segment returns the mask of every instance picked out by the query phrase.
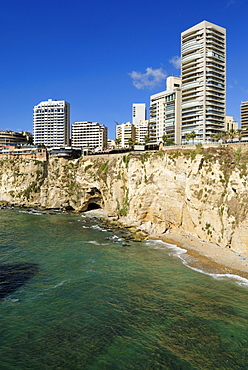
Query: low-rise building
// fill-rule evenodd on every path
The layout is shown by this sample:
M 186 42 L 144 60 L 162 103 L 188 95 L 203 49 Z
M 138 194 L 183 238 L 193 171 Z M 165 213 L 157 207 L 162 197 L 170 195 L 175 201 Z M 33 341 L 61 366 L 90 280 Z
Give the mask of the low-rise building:
M 235 122 L 233 117 L 231 116 L 226 116 L 225 119 L 225 131 L 234 130 L 238 130 L 238 122 Z
M 18 146 L 8 145 L 1 148 L 0 149 L 0 158 L 12 158 L 21 157 L 27 159 L 32 159 L 42 161 L 46 161 L 47 159 L 47 153 L 46 148 L 39 146 L 26 145 Z
M 32 134 L 25 131 L 19 132 L 14 132 L 10 130 L 2 131 L 1 129 L 0 134 L 0 147 L 6 146 L 9 145 L 16 146 L 14 145 L 31 144 L 33 143 L 33 138 Z
M 75 159 L 81 157 L 82 153 L 82 150 L 78 148 L 66 147 L 52 147 L 54 148 L 50 148 L 47 150 L 49 157 L 53 157 L 71 159 Z

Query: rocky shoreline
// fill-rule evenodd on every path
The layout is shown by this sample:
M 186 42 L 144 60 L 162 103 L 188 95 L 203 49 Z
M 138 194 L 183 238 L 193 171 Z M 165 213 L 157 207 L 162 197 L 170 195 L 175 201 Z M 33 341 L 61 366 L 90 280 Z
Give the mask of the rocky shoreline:
M 129 240 L 139 242 L 145 240 L 157 240 L 172 245 L 174 245 L 185 250 L 184 260 L 189 267 L 195 268 L 207 273 L 220 274 L 237 275 L 248 280 L 248 254 L 246 253 L 241 255 L 227 248 L 220 247 L 219 245 L 203 240 L 185 232 L 176 233 L 150 234 L 134 226 L 124 223 L 116 217 L 107 217 L 103 209 L 97 209 L 82 213 L 97 217 L 104 227 L 109 231 L 114 232 L 124 240 L 123 247 L 129 247 Z M 22 207 L 27 210 L 30 209 L 30 213 L 35 210 L 45 211 L 49 214 L 53 214 L 59 211 L 68 213 L 68 211 L 56 209 L 43 209 L 39 207 L 36 209 L 33 207 Z M 0 209 L 9 208 L 23 208 L 18 206 L 12 205 L 7 202 L 0 202 Z
M 201 270 L 207 273 L 237 275 L 248 280 L 248 254 L 241 255 L 227 248 L 220 247 L 219 245 L 203 240 L 185 232 L 177 233 L 149 234 L 135 227 L 129 225 L 125 225 L 117 219 L 107 218 L 102 210 L 88 211 L 88 213 L 99 217 L 102 223 L 112 231 L 118 229 L 121 236 L 126 240 L 132 239 L 133 241 L 152 240 L 159 240 L 186 250 L 185 256 L 185 260 L 188 266 Z

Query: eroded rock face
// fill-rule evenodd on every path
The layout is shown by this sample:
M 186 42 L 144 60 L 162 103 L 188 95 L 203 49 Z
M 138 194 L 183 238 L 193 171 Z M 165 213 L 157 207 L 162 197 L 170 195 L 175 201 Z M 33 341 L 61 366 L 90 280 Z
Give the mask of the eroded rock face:
M 184 230 L 205 239 L 231 248 L 240 253 L 248 251 L 248 238 L 247 234 L 248 220 L 246 207 L 248 199 L 246 160 L 246 155 L 241 155 L 230 149 L 216 149 L 212 148 L 208 150 L 178 151 L 120 155 L 109 155 L 87 157 L 72 161 L 61 159 L 50 159 L 48 163 L 20 159 L 0 161 L 0 202 L 32 207 L 57 208 L 68 210 L 83 211 L 100 207 L 104 209 L 108 216 L 119 219 L 125 225 L 132 225 L 150 233 L 163 233 L 169 230 L 173 231 Z

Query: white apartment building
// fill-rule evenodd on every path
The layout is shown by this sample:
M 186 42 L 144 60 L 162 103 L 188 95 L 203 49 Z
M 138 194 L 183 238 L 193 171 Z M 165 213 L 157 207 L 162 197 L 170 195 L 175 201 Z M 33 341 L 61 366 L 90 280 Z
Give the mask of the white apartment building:
M 144 103 L 135 103 L 133 104 L 132 105 L 132 122 L 135 126 L 141 121 L 147 120 L 146 119 L 146 104 Z
M 134 144 L 135 140 L 135 126 L 130 122 L 125 122 L 127 123 L 118 124 L 116 127 L 116 139 L 120 139 L 120 147 L 124 148 L 128 148 L 130 145 L 129 146 L 129 142 L 131 139 Z
M 204 21 L 184 31 L 181 35 L 181 66 L 182 88 L 182 129 L 181 127 L 182 142 L 185 142 L 185 134 L 195 131 L 196 135 L 195 142 L 207 142 L 211 137 L 210 135 L 224 130 L 226 98 L 226 29 L 206 21 Z
M 148 137 L 149 135 L 149 120 L 140 120 L 138 124 L 135 125 L 135 142 L 140 143 L 145 143 L 145 137 Z
M 157 142 L 162 141 L 163 135 L 167 135 L 168 139 L 180 145 L 181 135 L 181 78 L 177 77 L 169 76 L 166 81 L 166 90 L 159 93 L 155 94 L 150 97 L 150 138 L 152 142 Z
M 92 122 L 84 121 L 82 122 L 76 122 L 72 124 L 72 147 L 77 148 L 87 148 L 93 150 L 101 150 L 107 147 L 107 127 L 102 124 L 96 122 Z
M 60 101 L 49 99 L 46 101 L 41 102 L 33 108 L 33 122 L 34 144 L 36 145 L 43 144 L 48 147 L 61 147 L 69 145 L 70 125 L 70 104 L 65 101 L 60 100 Z

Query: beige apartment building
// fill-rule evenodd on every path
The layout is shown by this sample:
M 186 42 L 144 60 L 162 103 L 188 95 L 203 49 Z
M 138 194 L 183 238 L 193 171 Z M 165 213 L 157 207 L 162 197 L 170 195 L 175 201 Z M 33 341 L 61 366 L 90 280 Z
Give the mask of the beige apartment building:
M 181 35 L 181 66 L 182 88 L 182 125 L 181 130 L 182 142 L 185 142 L 185 134 L 195 131 L 196 135 L 195 142 L 206 142 L 211 141 L 211 134 L 215 134 L 224 130 L 225 122 L 226 100 L 226 29 L 206 21 L 204 21 L 184 31 Z
M 87 148 L 93 150 L 101 150 L 107 147 L 107 128 L 105 125 L 94 122 L 82 121 L 84 122 L 76 122 L 72 124 L 72 135 L 71 140 L 73 148 Z
M 236 131 L 238 128 L 238 122 L 235 122 L 233 116 L 226 116 L 225 119 L 225 127 L 224 129 L 225 131 L 234 130 Z
M 127 123 L 118 124 L 116 127 L 116 139 L 119 139 L 120 141 L 120 142 L 119 146 L 123 148 L 128 148 L 130 145 L 130 139 L 134 144 L 135 140 L 135 126 L 130 122 L 125 122 Z
M 14 132 L 10 130 L 6 130 L 4 131 L 0 130 L 0 147 L 11 145 L 17 145 L 32 144 L 33 140 L 33 138 L 32 134 L 25 131 L 21 132 Z
M 248 127 L 248 101 L 246 101 L 241 103 L 241 127 L 242 129 L 246 129 L 247 131 Z
M 159 93 L 155 94 L 150 97 L 150 137 L 152 142 L 158 142 L 162 141 L 163 135 L 167 135 L 168 140 L 175 142 L 176 144 L 180 144 L 181 140 L 181 78 L 177 77 L 169 76 L 166 81 L 166 90 Z

